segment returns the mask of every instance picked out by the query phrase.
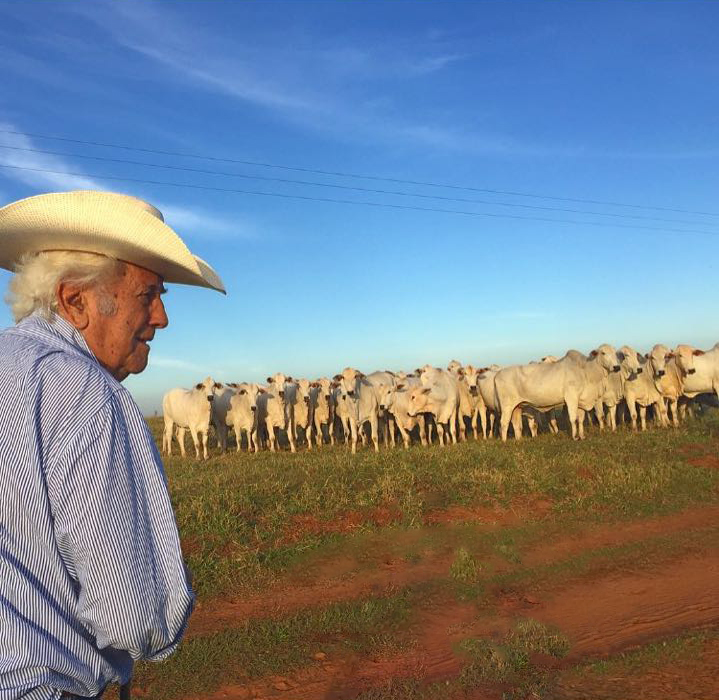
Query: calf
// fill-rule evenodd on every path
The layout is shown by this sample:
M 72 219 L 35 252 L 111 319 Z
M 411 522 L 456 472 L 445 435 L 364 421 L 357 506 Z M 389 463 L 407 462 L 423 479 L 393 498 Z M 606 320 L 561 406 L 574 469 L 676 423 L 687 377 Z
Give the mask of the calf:
M 186 429 L 190 431 L 196 451 L 196 458 L 200 459 L 200 453 L 198 435 L 201 436 L 204 460 L 208 458 L 207 446 L 209 426 L 211 419 L 211 404 L 218 392 L 223 389 L 223 385 L 214 381 L 211 377 L 207 377 L 204 381 L 199 383 L 192 389 L 175 388 L 167 392 L 163 398 L 163 416 L 164 420 L 163 451 L 170 456 L 174 425 L 177 425 L 177 438 L 180 445 L 181 455 L 185 456 L 184 437 Z

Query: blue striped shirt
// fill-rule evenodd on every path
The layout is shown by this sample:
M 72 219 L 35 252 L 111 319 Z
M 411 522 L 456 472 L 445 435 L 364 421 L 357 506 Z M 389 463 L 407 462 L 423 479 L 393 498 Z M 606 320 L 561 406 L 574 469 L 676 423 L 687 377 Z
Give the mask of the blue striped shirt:
M 127 682 L 135 659 L 161 660 L 173 652 L 183 634 L 194 603 L 184 564 L 161 459 L 146 423 L 129 393 L 98 363 L 79 332 L 58 316 L 49 321 L 35 315 L 0 333 L 0 700 L 57 700 L 63 690 L 87 697 L 99 694 L 109 682 Z

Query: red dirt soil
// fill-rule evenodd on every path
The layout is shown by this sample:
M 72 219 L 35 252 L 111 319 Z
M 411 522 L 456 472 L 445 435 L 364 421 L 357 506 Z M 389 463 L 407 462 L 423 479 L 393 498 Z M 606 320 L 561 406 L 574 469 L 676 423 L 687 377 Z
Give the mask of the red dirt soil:
M 205 700 L 228 700 L 283 697 L 289 700 L 336 700 L 352 698 L 369 689 L 383 687 L 389 679 L 411 678 L 426 683 L 455 679 L 465 661 L 454 653 L 453 645 L 467 637 L 501 638 L 517 619 L 530 617 L 558 628 L 570 639 L 571 649 L 567 661 L 545 665 L 562 667 L 587 658 L 602 657 L 655 639 L 668 638 L 688 629 L 719 623 L 719 551 L 709 550 L 700 555 L 684 556 L 651 570 L 613 572 L 592 580 L 582 580 L 536 596 L 517 594 L 500 598 L 490 618 L 474 606 L 447 599 L 419 612 L 411 633 L 416 642 L 411 650 L 388 658 L 326 658 L 318 648 L 319 658 L 308 660 L 308 666 L 290 676 L 265 679 L 243 685 L 227 686 L 201 697 Z M 261 596 L 235 601 L 213 601 L 195 612 L 190 629 L 196 635 L 237 624 L 248 617 L 282 614 L 339 600 L 347 600 L 436 577 L 446 577 L 452 557 L 444 555 L 414 564 L 405 561 L 383 562 L 377 569 L 360 575 L 347 575 L 347 561 L 340 568 L 340 573 L 333 579 L 331 567 L 323 571 L 326 577 L 302 588 L 279 586 Z M 523 555 L 523 564 L 535 565 L 557 561 L 594 548 L 637 541 L 649 537 L 712 526 L 718 522 L 719 506 L 713 505 L 681 513 L 628 524 L 595 527 L 535 548 Z M 691 664 L 684 670 L 666 668 L 646 677 L 655 693 L 636 694 L 630 678 L 624 687 L 617 681 L 601 686 L 609 692 L 614 687 L 617 693 L 604 695 L 575 677 L 560 675 L 556 698 L 601 698 L 614 699 L 661 697 L 681 698 L 718 697 L 719 692 L 691 694 Z M 699 672 L 699 687 L 707 687 L 719 673 L 719 650 L 713 647 L 707 653 L 706 662 L 712 667 Z M 501 696 L 501 691 L 479 690 L 465 697 L 493 699 Z M 674 671 L 683 673 L 680 680 L 672 679 Z M 685 688 L 683 695 L 674 691 L 675 686 Z M 627 688 L 623 696 L 618 688 Z
M 306 585 L 282 582 L 260 593 L 199 603 L 190 621 L 187 638 L 203 635 L 238 625 L 245 620 L 252 618 L 285 615 L 306 608 L 336 602 L 356 599 L 424 581 L 447 576 L 454 556 L 452 552 L 428 553 L 420 562 L 412 563 L 402 559 L 385 559 L 373 570 L 358 575 L 352 572 L 358 563 L 349 556 L 317 567 L 315 580 Z M 529 552 L 523 553 L 522 560 L 525 565 L 533 566 L 555 562 L 591 549 L 635 542 L 650 537 L 714 525 L 719 521 L 719 506 L 713 505 L 668 516 L 652 518 L 640 522 L 592 527 L 581 532 L 556 539 Z

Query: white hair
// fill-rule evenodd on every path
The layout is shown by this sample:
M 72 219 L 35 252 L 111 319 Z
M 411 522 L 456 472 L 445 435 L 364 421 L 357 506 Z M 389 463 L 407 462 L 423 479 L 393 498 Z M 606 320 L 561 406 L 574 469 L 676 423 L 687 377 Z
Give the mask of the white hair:
M 75 251 L 44 251 L 23 256 L 16 265 L 5 299 L 10 307 L 16 322 L 36 312 L 47 318 L 58 311 L 57 290 L 60 282 L 68 282 L 88 288 L 109 282 L 120 272 L 121 264 L 118 260 L 104 255 Z M 99 310 L 103 315 L 113 315 L 117 310 L 112 298 L 100 299 Z

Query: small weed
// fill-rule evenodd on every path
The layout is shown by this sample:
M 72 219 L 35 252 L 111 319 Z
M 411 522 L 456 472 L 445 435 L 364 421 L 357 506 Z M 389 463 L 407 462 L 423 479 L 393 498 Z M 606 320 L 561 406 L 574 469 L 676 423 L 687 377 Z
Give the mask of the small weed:
M 532 662 L 532 654 L 542 653 L 559 659 L 568 653 L 569 645 L 568 640 L 557 631 L 550 629 L 535 620 L 528 619 L 521 621 L 507 634 L 502 642 L 497 643 L 484 639 L 466 639 L 460 645 L 460 649 L 469 656 L 471 661 L 463 670 L 460 676 L 460 683 L 467 690 L 487 684 L 506 684 L 512 689 L 504 696 L 508 698 L 543 697 L 550 685 L 551 677 L 547 669 L 536 665 Z

